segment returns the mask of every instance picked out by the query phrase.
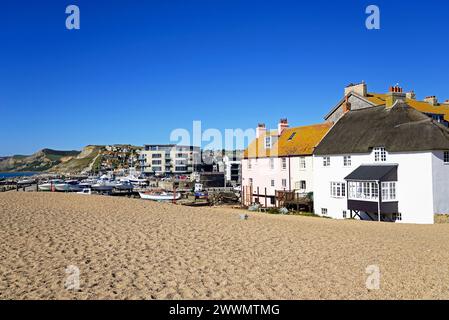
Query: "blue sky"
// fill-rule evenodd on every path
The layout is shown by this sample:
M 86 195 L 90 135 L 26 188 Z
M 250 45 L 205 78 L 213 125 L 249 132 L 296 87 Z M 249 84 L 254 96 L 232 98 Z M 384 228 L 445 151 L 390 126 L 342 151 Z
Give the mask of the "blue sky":
M 407 90 L 414 89 L 420 99 L 427 95 L 436 95 L 442 100 L 449 99 L 449 25 L 447 21 L 449 6 L 447 1 L 430 0 L 419 3 L 404 1 L 293 1 L 176 0 L 140 1 L 16 1 L 2 2 L 0 16 L 0 155 L 32 153 L 44 147 L 59 149 L 79 149 L 88 144 L 132 143 L 137 145 L 169 142 L 170 132 L 176 128 L 191 129 L 193 120 L 202 120 L 202 128 L 251 128 L 261 121 L 274 128 L 280 117 L 287 117 L 293 126 L 322 122 L 323 115 L 342 97 L 344 86 L 351 82 L 367 81 L 370 92 L 385 92 L 389 86 L 399 83 Z M 81 12 L 81 29 L 68 31 L 65 27 L 65 7 L 70 4 L 78 5 Z M 381 30 L 365 29 L 365 8 L 371 4 L 379 5 L 381 12 Z

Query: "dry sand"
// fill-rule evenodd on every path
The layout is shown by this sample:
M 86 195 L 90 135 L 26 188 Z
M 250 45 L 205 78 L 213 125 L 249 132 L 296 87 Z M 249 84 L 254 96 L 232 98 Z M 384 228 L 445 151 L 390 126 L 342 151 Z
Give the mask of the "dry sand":
M 167 204 L 160 204 L 134 199 L 68 194 L 20 193 L 11 192 L 0 194 L 0 299 L 258 299 L 397 299 L 449 298 L 449 225 L 421 226 L 352 221 L 337 221 L 325 219 L 289 216 L 276 216 L 258 213 L 250 214 L 247 221 L 238 219 L 241 211 L 217 208 L 191 208 Z M 65 268 L 70 265 L 76 265 L 80 271 L 80 291 L 65 290 L 66 273 Z M 380 290 L 366 290 L 366 267 L 370 265 L 378 265 L 381 272 Z

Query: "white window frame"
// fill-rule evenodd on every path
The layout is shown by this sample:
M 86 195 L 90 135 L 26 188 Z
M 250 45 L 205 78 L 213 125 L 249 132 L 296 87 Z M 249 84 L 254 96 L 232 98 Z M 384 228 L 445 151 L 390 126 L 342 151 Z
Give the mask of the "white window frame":
M 328 156 L 324 157 L 323 158 L 323 167 L 330 167 L 330 157 Z
M 287 168 L 287 158 L 283 157 L 285 158 L 281 158 L 281 166 L 282 170 L 286 170 Z
M 383 182 L 381 183 L 382 197 L 382 202 L 396 202 L 397 200 L 397 186 L 396 182 L 392 181 L 388 181 L 390 182 Z
M 385 148 L 383 147 L 376 147 L 372 150 L 374 150 L 374 161 L 377 162 L 386 162 L 387 160 L 387 153 Z
M 271 149 L 272 145 L 272 137 L 270 136 L 266 136 L 265 139 L 265 149 Z
M 252 166 L 251 159 L 248 159 L 247 162 L 247 169 L 250 170 L 252 169 Z
M 328 209 L 326 208 L 321 208 L 321 213 L 323 216 L 327 216 L 328 214 Z
M 352 160 L 350 155 L 347 155 L 343 157 L 343 166 L 346 167 L 351 167 L 352 165 Z
M 443 154 L 443 160 L 444 164 L 449 165 L 449 151 L 444 151 Z
M 378 183 L 374 181 L 348 181 L 348 189 L 347 191 L 348 199 L 352 200 L 373 201 L 379 201 L 379 196 Z
M 343 219 L 347 219 L 347 210 L 343 210 L 342 213 L 342 215 Z
M 346 183 L 344 182 L 330 182 L 330 196 L 333 198 L 345 198 L 346 196 Z
M 271 187 L 275 187 L 275 180 L 272 179 L 270 183 Z
M 287 187 L 287 179 L 282 179 L 282 187 L 285 188 Z
M 270 158 L 269 161 L 269 165 L 271 170 L 274 170 L 275 164 L 274 158 Z
M 249 178 L 249 184 L 252 185 L 253 185 L 253 178 Z
M 304 157 L 299 157 L 299 166 L 300 170 L 305 170 L 306 168 L 306 158 Z

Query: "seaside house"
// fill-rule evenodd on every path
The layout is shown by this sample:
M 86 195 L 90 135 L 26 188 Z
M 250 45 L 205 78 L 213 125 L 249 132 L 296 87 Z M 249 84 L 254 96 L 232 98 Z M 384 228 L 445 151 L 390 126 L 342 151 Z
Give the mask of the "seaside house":
M 344 96 L 331 110 L 325 117 L 325 120 L 334 123 L 348 110 L 356 110 L 378 106 L 384 106 L 394 103 L 393 99 L 400 99 L 407 103 L 409 106 L 427 115 L 436 121 L 446 126 L 449 126 L 449 100 L 447 100 L 443 103 L 439 103 L 437 97 L 433 96 L 428 96 L 422 101 L 417 100 L 414 91 L 404 92 L 402 88 L 398 86 L 390 87 L 388 93 L 368 93 L 367 83 L 363 82 L 359 84 L 351 84 L 346 87 L 344 91 Z
M 160 144 L 158 145 L 145 145 L 143 149 L 139 153 L 139 158 L 140 166 L 143 172 L 149 174 L 167 175 L 182 174 L 188 174 L 197 170 L 197 166 L 201 163 L 201 151 L 199 147 L 168 144 Z
M 430 224 L 434 222 L 434 214 L 449 214 L 449 130 L 446 126 L 447 117 L 446 106 L 431 106 L 425 101 L 426 106 L 405 96 L 401 89 L 393 88 L 387 95 L 379 96 L 366 94 L 366 85 L 354 86 L 355 91 L 348 92 L 345 99 L 325 118 L 336 122 L 315 149 L 313 158 L 314 208 L 316 214 L 339 219 L 350 218 L 408 223 Z
M 258 203 L 265 207 L 278 206 L 277 191 L 288 191 L 303 195 L 313 192 L 313 177 L 312 173 L 313 167 L 312 155 L 313 149 L 328 131 L 332 124 L 327 123 L 290 128 L 287 119 L 281 119 L 276 130 L 271 131 L 266 129 L 265 124 L 259 124 L 256 130 L 256 137 L 244 152 L 242 163 L 242 198 L 244 204 L 249 205 L 253 203 Z

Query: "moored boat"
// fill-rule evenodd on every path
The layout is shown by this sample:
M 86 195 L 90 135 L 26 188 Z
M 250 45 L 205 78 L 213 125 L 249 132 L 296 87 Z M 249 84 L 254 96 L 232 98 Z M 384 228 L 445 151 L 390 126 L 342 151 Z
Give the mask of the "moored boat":
M 58 179 L 54 179 L 49 181 L 38 185 L 39 192 L 40 191 L 53 191 L 51 190 L 56 187 L 54 186 L 57 184 L 63 183 L 65 181 Z
M 57 191 L 72 192 L 77 192 L 82 190 L 83 189 L 79 186 L 79 182 L 75 180 L 71 180 L 61 183 L 55 184 L 55 188 Z
M 139 192 L 140 197 L 145 200 L 162 201 L 166 201 L 177 200 L 181 198 L 181 194 L 179 193 L 175 193 L 162 191 L 149 191 L 145 192 Z

